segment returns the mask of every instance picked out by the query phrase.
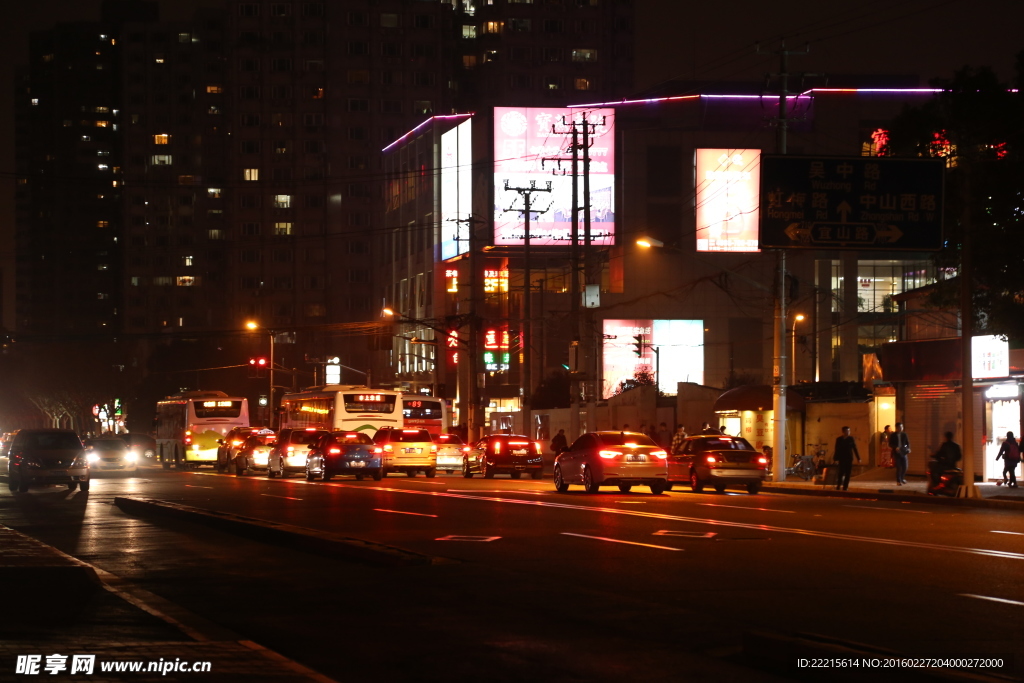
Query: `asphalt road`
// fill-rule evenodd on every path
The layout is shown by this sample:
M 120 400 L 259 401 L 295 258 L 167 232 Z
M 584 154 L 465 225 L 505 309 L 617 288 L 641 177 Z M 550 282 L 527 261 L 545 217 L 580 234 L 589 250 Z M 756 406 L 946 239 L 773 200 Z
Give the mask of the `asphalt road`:
M 798 667 L 797 658 L 822 654 L 793 635 L 857 652 L 886 651 L 908 657 L 1003 657 L 1008 666 L 997 673 L 1019 679 L 1024 671 L 1024 646 L 1019 629 L 1024 610 L 1024 515 L 1012 511 L 775 494 L 669 492 L 655 497 L 645 487 L 623 494 L 613 487 L 591 496 L 577 487 L 558 495 L 549 481 L 392 476 L 379 482 L 339 478 L 327 483 L 151 469 L 130 477 L 95 478 L 89 494 L 48 487 L 19 495 L 0 490 L 0 522 L 60 548 L 339 680 L 496 680 L 743 680 L 835 677 L 834 673 Z M 331 560 L 243 539 L 195 524 L 129 516 L 113 505 L 114 495 L 153 498 L 344 534 L 456 561 L 427 567 L 383 568 Z M 910 671 L 844 671 L 855 680 L 910 680 Z

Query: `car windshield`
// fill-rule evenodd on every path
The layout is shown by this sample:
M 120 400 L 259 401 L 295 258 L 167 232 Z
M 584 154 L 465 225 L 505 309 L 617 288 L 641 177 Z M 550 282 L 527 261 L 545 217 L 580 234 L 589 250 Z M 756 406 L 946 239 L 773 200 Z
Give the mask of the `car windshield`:
M 92 440 L 88 443 L 90 447 L 97 450 L 123 450 L 127 449 L 127 444 L 119 439 L 103 439 L 101 440 Z
M 372 445 L 373 443 L 372 439 L 364 433 L 358 432 L 355 433 L 347 432 L 334 435 L 334 441 L 339 444 L 344 445 L 358 444 L 363 445 Z
M 434 435 L 433 438 L 434 442 L 440 445 L 464 445 L 463 440 L 458 435 L 450 434 L 441 434 L 439 435 Z
M 602 445 L 613 446 L 620 446 L 630 444 L 634 444 L 638 446 L 657 446 L 648 436 L 642 434 L 623 432 L 615 433 L 609 432 L 596 434 Z
M 47 450 L 72 449 L 82 449 L 81 442 L 76 434 L 67 432 L 58 432 L 56 433 L 32 433 L 23 435 L 18 439 L 19 445 L 30 449 Z
M 307 445 L 312 443 L 325 432 L 319 431 L 294 431 L 289 438 L 289 442 L 293 444 L 300 444 Z
M 431 438 L 429 434 L 426 430 L 393 430 L 390 440 L 394 442 L 432 442 Z
M 744 439 L 739 437 L 709 437 L 696 440 L 695 444 L 695 448 L 698 452 L 717 450 L 754 450 L 752 446 Z
M 276 440 L 276 435 L 254 435 L 249 437 L 246 443 L 246 447 L 251 447 L 267 445 L 272 445 Z

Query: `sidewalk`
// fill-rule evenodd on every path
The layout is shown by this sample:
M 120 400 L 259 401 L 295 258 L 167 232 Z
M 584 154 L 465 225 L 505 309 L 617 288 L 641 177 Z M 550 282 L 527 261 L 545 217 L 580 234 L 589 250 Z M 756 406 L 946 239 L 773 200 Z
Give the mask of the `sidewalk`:
M 38 680 L 56 675 L 62 680 L 76 669 L 77 676 L 89 673 L 88 680 L 96 682 L 204 680 L 330 683 L 334 681 L 148 592 L 132 588 L 118 577 L 0 524 L 0 577 L 6 590 L 4 617 L 0 622 L 0 680 Z
M 895 470 L 890 468 L 875 468 L 851 478 L 849 491 L 837 491 L 834 485 L 828 486 L 804 480 L 792 475 L 784 482 L 766 481 L 762 490 L 771 492 L 848 497 L 861 497 L 865 495 L 892 500 L 957 504 L 1005 509 L 1018 509 L 1024 512 L 1024 488 L 1012 488 L 997 485 L 993 482 L 976 482 L 974 487 L 978 496 L 974 498 L 956 498 L 944 496 L 931 496 L 927 494 L 927 476 L 918 474 L 908 474 L 906 485 L 897 486 L 895 480 Z

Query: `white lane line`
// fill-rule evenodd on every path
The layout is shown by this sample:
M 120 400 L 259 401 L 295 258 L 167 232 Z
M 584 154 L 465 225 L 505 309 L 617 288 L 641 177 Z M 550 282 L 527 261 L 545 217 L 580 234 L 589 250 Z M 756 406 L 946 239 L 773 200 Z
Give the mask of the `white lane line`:
M 691 538 L 712 539 L 717 536 L 717 532 L 704 532 L 706 533 L 687 531 L 663 530 L 659 530 L 651 535 L 660 536 L 667 536 Z
M 260 494 L 263 496 L 268 497 L 272 497 L 291 500 L 295 500 L 299 501 L 303 500 L 302 498 L 298 498 L 286 496 L 278 496 L 270 494 Z
M 991 533 L 1005 534 L 1012 535 L 1019 535 L 1024 536 L 1024 533 L 1018 532 L 1006 531 L 996 530 L 992 530 Z
M 775 512 L 795 514 L 795 511 L 781 510 L 776 509 L 760 508 L 741 506 L 719 504 L 701 503 L 701 506 L 734 508 L 737 509 L 766 511 Z
M 957 594 L 962 597 L 967 597 L 989 601 L 1014 605 L 1019 606 L 1024 606 L 1024 602 L 994 597 L 971 594 Z
M 430 517 L 435 518 L 439 515 L 401 511 L 385 509 L 374 509 L 374 511 L 390 513 L 399 514 L 419 516 Z
M 213 489 L 214 487 L 203 486 L 195 485 L 185 484 L 185 487 L 203 488 L 206 489 Z
M 750 529 L 769 532 L 787 533 L 836 540 L 861 542 L 945 552 L 951 552 L 1024 561 L 1024 554 L 995 550 L 890 539 L 786 527 L 779 527 L 762 524 L 752 524 L 705 518 L 688 517 L 617 508 L 576 505 L 546 501 L 509 498 L 472 496 L 453 492 L 421 491 L 380 486 L 362 486 L 351 484 L 320 482 L 318 486 L 352 489 L 358 491 L 403 493 L 407 494 L 454 498 L 466 500 L 556 508 L 584 512 L 593 512 L 708 525 Z M 216 477 L 215 473 L 197 473 Z M 296 481 L 292 483 L 309 483 L 304 481 Z
M 447 489 L 448 492 L 467 493 L 521 493 L 521 491 L 513 490 L 488 490 L 466 489 Z
M 501 536 L 475 536 L 453 535 L 437 538 L 436 539 L 438 541 L 455 541 L 478 542 L 491 542 L 495 540 L 499 540 Z
M 684 549 L 651 544 L 642 543 L 609 538 L 572 533 L 566 532 L 562 532 L 562 535 L 599 540 L 609 542 L 639 546 L 665 550 L 682 552 Z
M 615 503 L 624 504 L 646 504 L 646 501 L 621 500 L 616 500 Z
M 866 509 L 871 509 L 889 511 L 893 511 L 908 512 L 920 514 L 932 514 L 931 512 L 894 508 L 888 508 L 876 506 L 848 505 L 844 505 L 844 507 Z
M 433 481 L 428 481 L 418 480 L 414 478 L 408 478 L 403 483 L 411 483 L 431 485 L 435 485 L 439 486 L 446 485 L 445 482 Z

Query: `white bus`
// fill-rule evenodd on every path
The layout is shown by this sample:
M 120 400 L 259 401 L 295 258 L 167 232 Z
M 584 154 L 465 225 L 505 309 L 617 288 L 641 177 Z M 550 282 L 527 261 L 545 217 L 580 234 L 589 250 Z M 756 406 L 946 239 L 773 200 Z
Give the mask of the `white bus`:
M 402 393 L 398 391 L 378 389 L 355 385 L 326 385 L 311 388 L 299 393 L 285 394 L 281 400 L 281 428 L 303 429 L 312 428 L 351 432 L 363 432 L 372 437 L 376 430 L 385 426 L 403 428 Z
M 409 428 L 416 428 L 425 429 L 433 436 L 448 433 L 450 428 L 448 407 L 446 401 L 442 398 L 411 394 L 402 396 L 404 427 Z
M 220 391 L 194 391 L 171 396 L 157 403 L 156 430 L 157 456 L 165 470 L 173 464 L 180 469 L 197 467 L 203 464 L 216 465 L 219 440 L 234 427 L 246 427 L 250 425 L 247 399 L 243 397 L 231 397 Z

